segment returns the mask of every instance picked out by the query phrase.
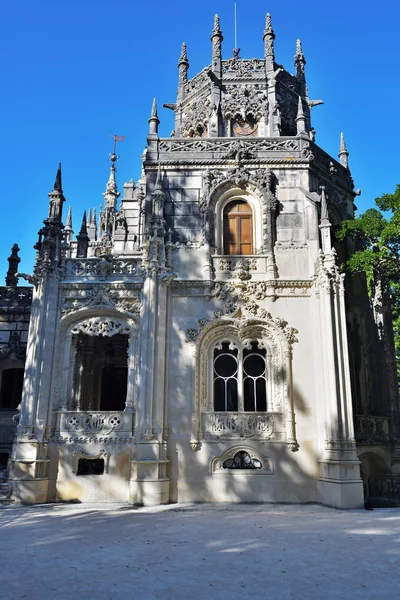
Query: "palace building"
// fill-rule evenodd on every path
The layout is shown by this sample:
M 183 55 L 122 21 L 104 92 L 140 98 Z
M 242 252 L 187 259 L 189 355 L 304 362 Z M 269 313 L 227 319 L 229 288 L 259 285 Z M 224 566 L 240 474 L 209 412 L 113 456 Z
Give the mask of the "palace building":
M 400 471 L 399 411 L 390 322 L 377 308 L 371 310 L 363 277 L 344 277 L 339 268 L 351 250 L 350 243 L 335 240 L 335 230 L 342 220 L 353 218 L 355 192 L 343 135 L 337 161 L 316 144 L 311 120 L 313 108 L 322 102 L 309 98 L 301 42 L 297 40 L 293 76 L 275 61 L 273 28 L 268 14 L 263 34 L 263 58 L 222 58 L 222 33 L 217 15 L 211 35 L 211 64 L 190 79 L 187 49 L 183 43 L 178 65 L 179 81 L 176 102 L 163 105 L 175 113 L 175 126 L 171 138 L 159 138 L 157 105 L 154 100 L 140 180 L 126 182 L 120 195 L 117 184 L 117 156 L 113 152 L 102 208 L 86 212 L 75 239 L 70 211 L 66 214 L 60 166 L 49 199 L 49 211 L 40 229 L 34 273 L 18 274 L 18 246 L 13 246 L 6 283 L 0 292 L 0 449 L 9 496 L 26 503 L 69 501 L 108 501 L 150 505 L 171 502 L 317 502 L 343 508 L 361 507 L 365 497 L 385 496 L 374 484 Z M 17 286 L 21 277 L 32 285 Z

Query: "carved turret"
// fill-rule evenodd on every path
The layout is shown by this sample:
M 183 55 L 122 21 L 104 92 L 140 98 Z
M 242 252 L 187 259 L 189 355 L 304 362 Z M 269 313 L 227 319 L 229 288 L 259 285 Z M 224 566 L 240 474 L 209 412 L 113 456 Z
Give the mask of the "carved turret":
M 275 59 L 274 52 L 274 44 L 275 34 L 272 25 L 271 17 L 269 13 L 267 13 L 266 18 L 266 24 L 263 36 L 264 46 L 264 53 L 266 69 L 267 74 L 274 71 L 274 63 Z
M 300 90 L 303 97 L 307 96 L 306 84 L 305 71 L 305 67 L 306 61 L 302 49 L 301 39 L 297 39 L 296 44 L 296 53 L 294 57 L 294 65 L 296 68 L 296 77 L 300 84 Z
M 89 238 L 87 230 L 87 222 L 86 211 L 84 211 L 80 232 L 77 236 L 77 243 L 78 241 L 77 250 L 77 258 L 83 258 L 87 257 L 88 250 L 89 244 Z
M 348 168 L 348 159 L 349 153 L 347 150 L 343 133 L 341 133 L 340 142 L 340 150 L 338 155 L 340 164 L 344 166 L 346 168 Z
M 153 101 L 151 113 L 150 117 L 148 121 L 149 125 L 149 135 L 154 136 L 158 136 L 158 126 L 160 122 L 158 117 L 157 110 L 156 98 L 154 98 Z
M 214 25 L 211 37 L 212 47 L 212 70 L 217 77 L 221 80 L 222 70 L 222 45 L 223 37 L 222 32 L 220 28 L 220 19 L 217 13 L 214 18 Z
M 180 57 L 178 63 L 179 74 L 178 97 L 178 101 L 183 99 L 185 92 L 185 84 L 187 83 L 188 77 L 189 61 L 188 61 L 186 44 L 183 42 L 182 44 Z
M 18 265 L 21 259 L 18 255 L 19 250 L 20 250 L 17 244 L 14 244 L 11 249 L 11 254 L 8 259 L 9 266 L 5 280 L 6 280 L 6 286 L 18 286 L 18 279 L 17 275 L 18 271 Z

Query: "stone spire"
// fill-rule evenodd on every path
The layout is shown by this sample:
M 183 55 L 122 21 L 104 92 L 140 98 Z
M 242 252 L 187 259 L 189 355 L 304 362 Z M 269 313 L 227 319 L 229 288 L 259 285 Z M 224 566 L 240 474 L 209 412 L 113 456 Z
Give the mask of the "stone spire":
M 65 240 L 68 244 L 71 242 L 73 233 L 72 224 L 72 209 L 73 208 L 69 207 L 67 217 L 66 224 L 64 228 L 64 234 Z
M 158 136 L 158 126 L 160 122 L 158 117 L 157 110 L 156 98 L 154 98 L 153 101 L 151 113 L 150 117 L 148 121 L 150 127 L 149 128 L 149 135 L 153 135 Z
M 340 164 L 344 166 L 346 168 L 348 168 L 348 159 L 349 153 L 347 150 L 343 133 L 341 133 L 340 142 L 340 150 L 338 155 Z
M 299 96 L 298 101 L 298 109 L 296 119 L 297 131 L 297 135 L 299 135 L 306 132 L 306 117 L 304 113 L 303 104 L 301 96 Z
M 6 286 L 18 286 L 18 279 L 17 275 L 18 269 L 18 265 L 21 259 L 19 258 L 18 253 L 20 249 L 17 244 L 14 244 L 11 249 L 11 254 L 8 259 L 9 266 L 5 280 L 6 280 Z
M 301 39 L 297 39 L 296 44 L 296 53 L 294 57 L 294 65 L 296 68 L 296 77 L 300 84 L 301 96 L 306 97 L 307 96 L 305 72 L 305 67 L 306 61 L 302 49 Z
M 209 73 L 212 83 L 211 106 L 212 111 L 209 123 L 209 137 L 219 137 L 222 123 L 221 107 L 222 69 L 222 44 L 223 38 L 220 26 L 220 20 L 218 15 L 216 14 L 214 18 L 214 25 L 211 36 L 212 48 L 212 60 L 211 69 Z
M 263 34 L 264 48 L 264 54 L 266 66 L 266 71 L 269 72 L 274 71 L 274 63 L 275 59 L 274 50 L 274 44 L 275 34 L 272 25 L 271 16 L 268 12 L 266 15 L 266 24 L 265 29 Z
M 61 163 L 59 163 L 54 185 L 53 190 L 48 195 L 50 200 L 49 205 L 48 219 L 52 224 L 57 226 L 61 226 L 62 212 L 63 204 L 65 200 L 62 189 L 62 184 Z
M 89 238 L 87 230 L 87 222 L 86 211 L 84 211 L 80 232 L 77 236 L 77 243 L 78 241 L 77 250 L 77 258 L 83 258 L 87 257 L 88 248 L 89 244 Z

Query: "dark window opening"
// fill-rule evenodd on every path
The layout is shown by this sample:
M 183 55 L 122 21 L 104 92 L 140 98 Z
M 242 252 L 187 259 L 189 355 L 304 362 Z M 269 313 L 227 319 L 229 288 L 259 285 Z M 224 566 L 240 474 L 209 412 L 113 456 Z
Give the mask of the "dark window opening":
M 223 466 L 224 469 L 239 469 L 243 470 L 254 469 L 262 469 L 262 464 L 259 460 L 252 458 L 248 452 L 244 451 L 240 451 L 235 454 L 233 458 L 230 458 L 224 461 Z
M 77 475 L 100 475 L 104 474 L 104 459 L 96 458 L 98 459 L 89 459 L 81 458 L 78 462 L 78 468 Z
M 100 410 L 109 411 L 113 410 L 122 411 L 125 409 L 125 405 L 127 389 L 127 375 L 128 371 L 126 367 L 104 367 L 102 371 L 101 391 Z
M 124 411 L 126 402 L 128 370 L 127 364 L 129 340 L 127 335 L 118 334 L 110 338 L 101 336 L 91 337 L 80 333 L 76 342 L 76 355 L 74 377 L 74 387 L 73 392 L 76 406 L 85 411 Z
M 266 384 L 266 369 L 265 350 L 258 348 L 257 344 L 252 344 L 251 350 L 244 350 L 243 357 L 243 375 L 244 397 L 244 412 L 252 411 L 265 412 L 267 409 Z
M 9 410 L 16 410 L 21 400 L 23 387 L 24 369 L 20 368 L 11 368 L 3 371 L 0 398 L 0 409 Z
M 4 470 L 7 466 L 9 457 L 9 453 L 5 452 L 0 452 L 0 469 Z

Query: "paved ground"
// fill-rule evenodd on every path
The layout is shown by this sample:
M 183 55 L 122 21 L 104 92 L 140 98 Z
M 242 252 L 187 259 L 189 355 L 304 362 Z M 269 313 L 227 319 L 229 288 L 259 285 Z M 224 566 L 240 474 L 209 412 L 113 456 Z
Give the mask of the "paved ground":
M 211 600 L 266 599 L 270 600 L 397 599 L 400 595 L 400 509 L 376 509 L 372 511 L 338 511 L 318 506 L 236 505 L 175 506 L 135 509 L 129 505 L 48 505 L 37 507 L 9 507 L 0 509 L 0 564 L 1 568 L 0 599 L 5 600 L 87 600 L 151 600 Z

